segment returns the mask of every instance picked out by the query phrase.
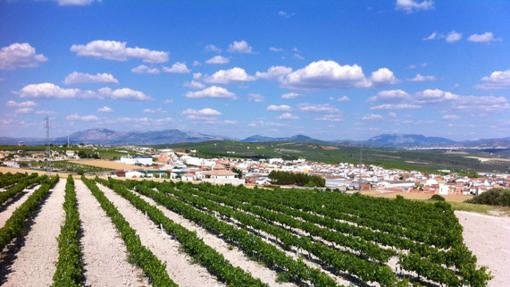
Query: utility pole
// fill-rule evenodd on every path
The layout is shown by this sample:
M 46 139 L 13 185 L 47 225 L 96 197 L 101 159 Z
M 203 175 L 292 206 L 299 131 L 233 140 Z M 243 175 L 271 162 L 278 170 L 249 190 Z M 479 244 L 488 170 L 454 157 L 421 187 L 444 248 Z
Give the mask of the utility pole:
M 360 147 L 359 162 L 359 176 L 358 181 L 359 187 L 359 191 L 363 190 L 362 189 L 361 184 L 362 186 L 362 159 L 363 155 L 362 150 L 362 143 L 360 143 Z
M 50 139 L 50 129 L 49 118 L 47 115 L 45 118 L 46 137 L 47 151 L 47 155 L 49 161 L 51 157 Z

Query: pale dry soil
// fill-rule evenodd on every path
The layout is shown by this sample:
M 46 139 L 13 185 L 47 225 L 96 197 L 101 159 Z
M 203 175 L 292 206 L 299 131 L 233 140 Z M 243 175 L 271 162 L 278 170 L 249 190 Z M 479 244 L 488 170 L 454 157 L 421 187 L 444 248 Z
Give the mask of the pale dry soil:
M 207 271 L 207 269 L 197 264 L 192 263 L 192 259 L 180 250 L 180 246 L 179 242 L 173 239 L 164 231 L 157 226 L 143 213 L 132 205 L 130 202 L 103 185 L 98 184 L 99 188 L 114 205 L 125 218 L 140 237 L 142 244 L 148 248 L 157 258 L 166 264 L 166 270 L 172 280 L 180 286 L 186 287 L 225 286 Z
M 494 277 L 488 284 L 489 287 L 506 287 L 510 286 L 510 273 L 508 269 L 510 268 L 510 217 L 504 216 L 493 216 L 463 211 L 454 211 L 463 227 L 463 235 L 465 243 L 469 248 L 478 258 L 478 264 L 489 268 Z
M 52 282 L 52 278 L 56 268 L 56 264 L 58 257 L 58 245 L 57 238 L 60 232 L 60 227 L 64 220 L 65 214 L 62 206 L 64 202 L 65 188 L 66 180 L 61 178 L 52 191 L 36 217 L 32 226 L 25 239 L 25 243 L 16 255 L 16 259 L 11 267 L 11 271 L 4 286 L 50 286 Z
M 128 256 L 126 248 L 114 225 L 99 204 L 85 185 L 81 180 L 76 180 L 75 183 L 79 209 L 80 217 L 82 223 L 83 235 L 81 242 L 85 271 L 86 285 L 93 286 L 149 286 L 147 279 L 143 276 L 143 271 L 128 262 Z
M 5 225 L 6 221 L 10 218 L 13 212 L 27 200 L 33 191 L 37 190 L 40 186 L 39 184 L 31 189 L 25 189 L 25 194 L 23 195 L 14 202 L 11 203 L 5 210 L 0 213 L 0 228 L 1 228 Z
M 277 282 L 277 273 L 252 260 L 247 257 L 236 247 L 230 245 L 218 237 L 210 233 L 198 225 L 191 221 L 186 219 L 181 216 L 158 204 L 150 198 L 139 194 L 135 192 L 135 194 L 140 195 L 140 197 L 152 205 L 156 206 L 159 210 L 163 212 L 166 217 L 178 224 L 191 231 L 196 232 L 197 236 L 205 242 L 208 245 L 224 256 L 232 265 L 238 267 L 251 274 L 255 278 L 259 279 L 270 286 L 296 286 L 291 283 L 281 283 Z

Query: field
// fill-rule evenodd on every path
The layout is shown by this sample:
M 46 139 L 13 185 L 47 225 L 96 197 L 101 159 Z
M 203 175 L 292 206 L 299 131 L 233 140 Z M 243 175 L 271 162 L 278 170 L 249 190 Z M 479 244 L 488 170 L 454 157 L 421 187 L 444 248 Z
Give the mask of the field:
M 279 142 L 261 143 L 248 143 L 232 141 L 210 142 L 178 144 L 170 146 L 175 149 L 189 150 L 194 149 L 200 157 L 215 157 L 222 156 L 246 158 L 263 158 L 280 157 L 287 159 L 305 158 L 311 161 L 330 163 L 346 162 L 359 164 L 360 158 L 360 147 L 338 145 L 338 146 L 325 145 L 318 143 Z M 398 150 L 364 147 L 362 151 L 363 163 L 379 165 L 385 168 L 395 168 L 405 170 L 417 170 L 425 172 L 436 172 L 443 169 L 458 171 L 478 171 L 489 172 L 493 171 L 508 172 L 510 164 L 507 160 L 491 160 L 480 161 L 477 156 L 484 158 L 488 157 L 489 151 L 471 151 L 463 153 L 434 150 Z M 501 152 L 499 156 L 508 158 L 508 153 Z M 498 152 L 490 150 L 491 154 Z
M 431 203 L 401 199 L 392 199 L 307 190 L 281 189 L 264 189 L 171 182 L 137 181 L 90 178 L 62 178 L 22 174 L 0 174 L 0 266 L 0 284 L 9 286 L 303 286 L 487 286 L 489 278 L 489 271 L 477 264 L 477 259 L 464 243 L 463 229 L 449 204 L 443 202 Z

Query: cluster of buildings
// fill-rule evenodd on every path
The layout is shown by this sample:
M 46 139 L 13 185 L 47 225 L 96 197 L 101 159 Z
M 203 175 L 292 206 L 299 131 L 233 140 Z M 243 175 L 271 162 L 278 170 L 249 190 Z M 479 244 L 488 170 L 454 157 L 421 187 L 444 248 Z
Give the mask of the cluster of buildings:
M 482 174 L 477 178 L 456 175 L 455 173 L 427 174 L 417 171 L 405 171 L 393 169 L 385 169 L 379 166 L 350 164 L 346 163 L 330 164 L 308 161 L 304 159 L 292 160 L 286 160 L 279 158 L 263 159 L 219 158 L 201 158 L 193 155 L 194 151 L 187 153 L 174 152 L 171 148 L 161 150 L 154 150 L 152 157 L 126 158 L 121 158 L 121 162 L 140 165 L 150 166 L 154 169 L 130 171 L 118 175 L 128 177 L 166 177 L 176 180 L 196 182 L 208 182 L 216 184 L 249 185 L 267 185 L 272 184 L 268 176 L 272 170 L 304 173 L 323 176 L 326 180 L 326 188 L 335 189 L 342 191 L 355 190 L 372 190 L 382 192 L 394 192 L 398 191 L 436 193 L 443 195 L 454 194 L 478 194 L 490 189 L 498 187 L 510 188 L 510 174 Z

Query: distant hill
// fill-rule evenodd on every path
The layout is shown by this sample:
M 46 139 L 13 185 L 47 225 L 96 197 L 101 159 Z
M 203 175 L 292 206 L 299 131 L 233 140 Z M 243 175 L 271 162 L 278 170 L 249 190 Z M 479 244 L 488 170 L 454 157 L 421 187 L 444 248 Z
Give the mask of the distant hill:
M 87 130 L 76 132 L 70 135 L 69 139 L 71 143 L 101 144 L 116 145 L 145 145 L 172 144 L 186 142 L 191 142 L 189 143 L 217 140 L 225 140 L 225 137 L 211 135 L 193 132 L 187 132 L 175 129 L 171 129 L 158 131 L 145 131 L 141 132 L 137 131 L 125 132 L 116 131 L 108 129 L 87 129 Z M 6 144 L 10 145 L 22 143 L 28 145 L 34 145 L 45 144 L 47 140 L 40 138 L 16 138 L 0 137 L 0 144 Z M 51 143 L 58 144 L 62 144 L 67 142 L 67 137 L 60 137 L 51 139 Z
M 428 137 L 423 135 L 413 134 L 382 134 L 368 139 L 365 143 L 370 146 L 381 147 L 399 148 L 408 147 L 425 147 L 443 146 L 456 144 L 457 142 L 453 140 L 447 138 L 439 137 Z
M 296 135 L 289 137 L 271 137 L 258 135 L 254 135 L 241 140 L 241 142 L 261 143 L 264 142 L 287 142 L 308 143 L 315 143 L 326 142 L 324 141 L 312 138 L 308 136 L 302 135 Z

